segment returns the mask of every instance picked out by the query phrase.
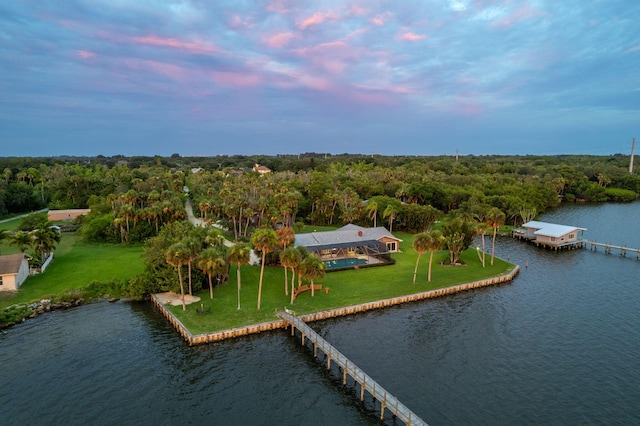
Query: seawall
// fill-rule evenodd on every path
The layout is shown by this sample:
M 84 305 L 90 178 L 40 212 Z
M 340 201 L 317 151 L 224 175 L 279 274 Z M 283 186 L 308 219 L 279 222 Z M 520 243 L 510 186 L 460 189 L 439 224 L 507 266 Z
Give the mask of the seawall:
M 386 299 L 317 312 L 299 316 L 303 321 L 308 322 L 349 315 L 411 302 L 440 297 L 460 292 L 499 284 L 512 281 L 520 273 L 520 268 L 517 264 L 510 272 L 486 279 L 475 281 L 454 286 Z M 182 323 L 159 299 L 156 295 L 152 295 L 151 300 L 190 345 L 194 345 L 215 342 L 227 339 L 279 329 L 286 328 L 286 321 L 278 320 L 202 334 L 193 335 Z

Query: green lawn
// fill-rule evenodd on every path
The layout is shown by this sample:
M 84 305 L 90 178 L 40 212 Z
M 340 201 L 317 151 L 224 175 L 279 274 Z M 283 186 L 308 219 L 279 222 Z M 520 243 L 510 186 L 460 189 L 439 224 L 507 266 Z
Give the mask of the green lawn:
M 412 248 L 413 235 L 398 233 L 394 234 L 404 241 L 401 245 L 402 253 L 392 255 L 396 261 L 395 265 L 328 273 L 321 283 L 330 289 L 328 295 L 322 290 L 312 298 L 310 291 L 300 295 L 292 306 L 289 302 L 289 296 L 284 295 L 284 275 L 282 267 L 266 267 L 261 306 L 261 310 L 257 311 L 257 293 L 260 267 L 243 266 L 241 270 L 242 275 L 241 310 L 237 311 L 237 295 L 235 267 L 231 269 L 230 282 L 215 290 L 214 300 L 209 299 L 208 290 L 198 294 L 201 298 L 200 302 L 188 306 L 184 313 L 181 306 L 169 308 L 193 334 L 210 332 L 277 319 L 275 309 L 291 308 L 299 314 L 303 314 L 441 288 L 503 274 L 514 266 L 500 259 L 495 260 L 494 266 L 490 266 L 490 254 L 486 258 L 486 267 L 483 269 L 475 249 L 470 249 L 463 253 L 462 259 L 467 266 L 440 266 L 439 263 L 448 257 L 448 251 L 437 252 L 434 258 L 431 284 L 427 282 L 428 254 L 421 257 L 416 284 L 411 283 L 417 255 Z M 206 308 L 211 308 L 210 313 L 200 314 L 195 310 L 202 305 Z
M 78 235 L 74 233 L 64 233 L 60 243 L 54 252 L 54 259 L 43 274 L 29 277 L 16 293 L 12 292 L 0 292 L 0 310 L 10 305 L 35 301 L 68 290 L 80 288 L 94 281 L 105 282 L 120 280 L 127 280 L 141 272 L 144 266 L 140 256 L 143 250 L 142 246 L 91 245 L 83 243 Z M 5 241 L 1 246 L 2 253 L 6 254 L 18 252 L 14 247 L 8 247 Z

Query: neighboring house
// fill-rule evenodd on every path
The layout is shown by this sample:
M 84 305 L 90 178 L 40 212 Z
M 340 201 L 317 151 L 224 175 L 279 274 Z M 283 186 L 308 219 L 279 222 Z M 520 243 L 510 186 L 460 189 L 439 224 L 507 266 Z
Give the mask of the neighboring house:
M 303 234 L 296 234 L 294 245 L 306 247 L 309 251 L 318 254 L 325 263 L 327 269 L 357 268 L 362 265 L 383 264 L 393 263 L 389 254 L 399 252 L 399 244 L 402 240 L 394 236 L 384 227 L 366 228 L 350 224 L 334 231 L 318 232 Z
M 27 255 L 20 253 L 0 256 L 0 291 L 16 291 L 29 275 L 29 267 Z
M 75 220 L 78 216 L 90 214 L 90 209 L 68 209 L 66 210 L 49 210 L 47 213 L 49 221 L 71 221 Z
M 554 248 L 566 248 L 581 247 L 583 244 L 583 235 L 587 228 L 583 228 L 536 221 L 531 221 L 522 225 L 521 229 L 514 230 L 514 237 L 523 238 L 531 241 L 538 245 Z
M 256 163 L 252 170 L 259 173 L 261 175 L 268 174 L 266 173 L 271 173 L 271 169 L 268 168 L 268 167 L 257 164 Z

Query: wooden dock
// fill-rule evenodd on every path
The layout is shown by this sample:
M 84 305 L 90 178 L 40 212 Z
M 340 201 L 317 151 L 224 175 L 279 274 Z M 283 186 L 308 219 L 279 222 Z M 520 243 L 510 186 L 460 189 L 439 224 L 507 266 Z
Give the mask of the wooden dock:
M 343 379 L 343 384 L 347 384 L 347 377 L 350 376 L 360 387 L 360 399 L 364 402 L 365 390 L 369 392 L 381 405 L 381 414 L 380 419 L 383 420 L 385 415 L 385 410 L 389 410 L 395 417 L 405 423 L 405 425 L 427 425 L 424 421 L 363 371 L 319 335 L 301 319 L 287 312 L 278 312 L 278 316 L 291 326 L 291 335 L 294 336 L 296 328 L 300 331 L 302 345 L 305 345 L 305 339 L 308 339 L 313 345 L 313 356 L 318 358 L 318 348 L 324 353 L 327 360 L 327 369 L 331 368 L 332 361 L 339 366 L 342 371 Z
M 597 251 L 598 247 L 603 248 L 606 254 L 611 254 L 614 250 L 618 252 L 620 256 L 625 257 L 627 256 L 627 253 L 635 253 L 637 260 L 640 260 L 640 249 L 629 248 L 625 246 L 620 246 L 609 243 L 600 243 L 592 241 L 585 241 L 585 246 L 589 246 L 590 251 Z

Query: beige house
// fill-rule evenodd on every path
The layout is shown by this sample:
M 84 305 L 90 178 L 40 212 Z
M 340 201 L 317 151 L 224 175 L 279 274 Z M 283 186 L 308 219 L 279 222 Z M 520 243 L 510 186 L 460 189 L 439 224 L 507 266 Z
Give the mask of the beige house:
M 396 237 L 383 227 L 366 228 L 352 224 L 348 224 L 334 231 L 316 232 L 295 235 L 294 246 L 304 246 L 311 252 L 318 254 L 324 262 L 327 270 L 348 269 L 355 269 L 369 265 L 382 265 L 394 263 L 389 254 L 399 252 L 399 243 L 403 241 Z
M 522 228 L 513 231 L 514 237 L 523 238 L 532 241 L 537 245 L 556 249 L 563 248 L 567 248 L 582 247 L 584 240 L 583 234 L 586 228 L 549 223 L 537 221 L 531 221 L 522 225 Z
M 29 266 L 26 254 L 20 253 L 21 254 L 16 254 L 0 256 L 0 291 L 16 291 L 24 281 L 25 281 L 29 274 Z
M 49 221 L 71 221 L 75 220 L 78 216 L 90 214 L 90 209 L 68 209 L 66 210 L 49 210 L 47 213 Z
M 256 163 L 252 170 L 259 173 L 261 175 L 263 175 L 271 172 L 271 168 L 270 170 L 268 167 L 257 164 Z

